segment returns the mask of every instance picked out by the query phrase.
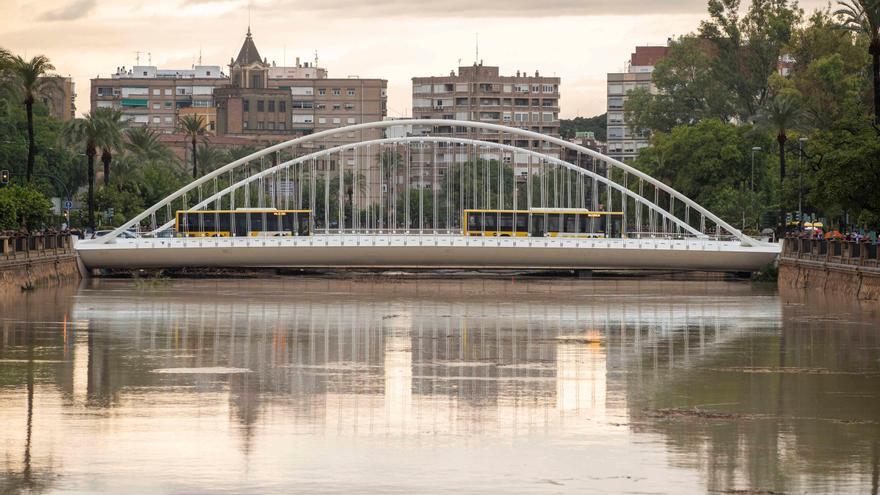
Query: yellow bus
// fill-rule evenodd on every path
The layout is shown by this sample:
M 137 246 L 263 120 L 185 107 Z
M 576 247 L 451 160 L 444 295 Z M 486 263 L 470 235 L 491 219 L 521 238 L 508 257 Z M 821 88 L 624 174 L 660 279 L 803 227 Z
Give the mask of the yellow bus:
M 254 237 L 275 236 L 307 236 L 312 234 L 312 217 L 311 210 L 279 210 L 272 208 L 241 208 L 236 210 L 176 211 L 175 229 L 177 233 L 189 237 L 235 237 L 250 236 Z
M 505 210 L 471 209 L 463 211 L 463 235 L 468 236 L 509 237 L 560 237 L 593 238 L 622 237 L 623 212 L 607 212 L 578 209 L 552 208 L 537 208 L 528 210 Z

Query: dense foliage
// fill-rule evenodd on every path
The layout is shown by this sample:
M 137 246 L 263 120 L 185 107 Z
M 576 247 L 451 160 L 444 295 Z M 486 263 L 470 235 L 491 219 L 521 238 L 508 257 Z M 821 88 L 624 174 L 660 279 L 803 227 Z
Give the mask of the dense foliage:
M 835 13 L 828 8 L 814 12 L 806 18 L 795 2 L 787 0 L 753 0 L 745 13 L 739 14 L 739 0 L 709 0 L 708 18 L 697 31 L 670 42 L 669 55 L 657 63 L 653 77 L 657 91 L 633 90 L 625 103 L 626 116 L 636 130 L 652 134 L 652 145 L 641 153 L 636 165 L 652 173 L 736 225 L 746 216 L 746 225 L 781 229 L 785 220 L 796 220 L 799 206 L 808 218 L 820 218 L 840 228 L 876 226 L 880 211 L 876 194 L 880 189 L 880 123 L 873 119 L 874 82 L 872 17 L 880 16 L 880 2 L 869 0 L 854 2 L 861 7 Z M 756 153 L 759 169 L 755 196 L 742 194 L 742 172 L 751 168 L 752 148 L 760 148 Z
M 591 117 L 576 117 L 573 119 L 560 119 L 560 134 L 563 139 L 570 139 L 575 137 L 577 132 L 594 132 L 595 136 L 598 141 L 605 141 L 607 137 L 607 113 Z

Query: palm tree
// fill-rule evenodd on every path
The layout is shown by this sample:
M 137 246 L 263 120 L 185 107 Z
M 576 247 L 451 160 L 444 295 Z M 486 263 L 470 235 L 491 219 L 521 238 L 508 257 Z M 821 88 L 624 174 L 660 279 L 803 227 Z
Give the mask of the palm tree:
M 103 125 L 100 118 L 94 114 L 86 114 L 84 118 L 77 118 L 67 124 L 62 131 L 62 139 L 67 145 L 84 147 L 88 163 L 88 220 L 89 226 L 93 232 L 95 228 L 94 213 L 95 160 L 97 153 L 97 149 L 101 140 L 101 134 Z
M 210 146 L 204 142 L 198 145 L 196 154 L 202 170 L 204 172 L 208 172 L 226 163 L 228 159 L 228 155 L 219 149 Z
M 776 134 L 779 153 L 780 177 L 780 186 L 779 235 L 784 234 L 785 220 L 784 182 L 786 174 L 786 166 L 785 145 L 788 140 L 787 131 L 799 129 L 803 122 L 804 111 L 797 91 L 783 91 L 776 95 L 758 115 L 758 122 L 769 128 Z
M 109 185 L 110 177 L 110 167 L 112 160 L 112 154 L 114 150 L 118 150 L 123 148 L 123 129 L 125 125 L 122 119 L 123 115 L 121 111 L 110 108 L 98 108 L 93 113 L 93 117 L 98 119 L 100 126 L 98 137 L 97 146 L 101 148 L 101 160 L 103 164 L 104 175 L 103 180 L 105 187 Z
M 125 130 L 125 134 L 126 142 L 123 144 L 126 150 L 139 160 L 148 162 L 151 161 L 163 161 L 167 162 L 173 160 L 173 153 L 169 147 L 161 142 L 159 132 L 149 127 L 132 127 Z
M 198 177 L 197 160 L 197 138 L 206 134 L 207 128 L 204 116 L 186 115 L 179 120 L 179 126 L 182 131 L 191 141 L 192 151 L 193 179 Z
M 868 51 L 872 58 L 872 70 L 875 125 L 880 125 L 880 0 L 839 0 L 838 4 L 842 7 L 834 13 L 843 18 L 843 28 L 859 33 L 865 34 L 869 39 Z
M 33 107 L 38 95 L 43 94 L 48 86 L 57 86 L 57 80 L 46 76 L 55 69 L 46 56 L 38 55 L 28 61 L 19 56 L 15 56 L 6 62 L 8 74 L 12 82 L 12 87 L 21 97 L 26 109 L 27 121 L 28 149 L 26 179 L 30 182 L 34 169 L 36 146 L 34 138 Z

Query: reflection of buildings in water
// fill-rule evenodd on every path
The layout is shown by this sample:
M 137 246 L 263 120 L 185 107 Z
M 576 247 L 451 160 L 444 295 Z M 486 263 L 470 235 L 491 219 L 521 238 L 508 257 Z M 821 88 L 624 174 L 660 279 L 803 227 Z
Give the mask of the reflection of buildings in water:
M 412 319 L 408 313 L 387 318 L 383 318 L 384 350 L 384 373 L 385 377 L 384 398 L 384 405 L 388 430 L 396 432 L 405 432 L 412 402 L 413 354 L 411 338 L 412 324 Z
M 593 419 L 604 419 L 606 403 L 606 363 L 605 352 L 600 342 L 601 336 L 597 331 L 587 332 L 582 342 L 577 339 L 564 339 L 557 344 L 556 361 L 556 383 L 557 407 L 563 411 L 572 411 L 586 414 Z
M 779 313 L 773 300 L 754 303 L 745 319 L 738 298 L 702 300 L 697 304 L 625 297 L 614 303 L 594 298 L 564 299 L 529 293 L 479 299 L 459 294 L 384 297 L 352 291 L 300 291 L 294 300 L 264 288 L 260 295 L 243 297 L 234 291 L 210 299 L 155 292 L 138 293 L 129 298 L 96 293 L 87 306 L 76 307 L 75 318 L 90 318 L 92 330 L 103 336 L 96 345 L 113 345 L 131 355 L 133 345 L 138 356 L 126 356 L 128 373 L 112 374 L 108 395 L 122 387 L 157 383 L 154 368 L 214 366 L 252 369 L 251 376 L 209 380 L 175 377 L 176 382 L 193 382 L 199 389 L 228 390 L 232 413 L 243 426 L 253 424 L 261 410 L 290 415 L 296 429 L 341 434 L 478 431 L 517 432 L 551 425 L 565 415 L 594 419 L 627 415 L 630 389 L 643 391 L 644 382 L 629 380 L 621 370 L 633 368 L 660 371 L 676 362 L 687 363 L 731 336 Z M 100 363 L 90 358 L 94 373 L 101 373 Z M 106 350 L 92 349 L 94 356 L 106 355 Z M 568 421 L 566 429 L 578 428 Z

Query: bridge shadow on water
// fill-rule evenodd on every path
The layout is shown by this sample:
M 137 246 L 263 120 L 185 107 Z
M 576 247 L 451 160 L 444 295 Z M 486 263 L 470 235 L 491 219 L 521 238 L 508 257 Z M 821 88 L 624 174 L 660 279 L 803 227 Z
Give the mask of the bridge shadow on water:
M 557 279 L 413 280 L 364 277 L 360 279 L 280 278 L 252 280 L 107 280 L 37 292 L 0 303 L 0 422 L 14 426 L 0 431 L 0 488 L 4 491 L 140 491 L 161 485 L 164 491 L 199 491 L 219 484 L 233 491 L 277 491 L 295 487 L 308 491 L 442 491 L 453 484 L 478 491 L 569 490 L 682 492 L 743 490 L 877 493 L 880 426 L 880 316 L 868 308 L 826 307 L 801 295 L 756 288 L 745 282 Z

